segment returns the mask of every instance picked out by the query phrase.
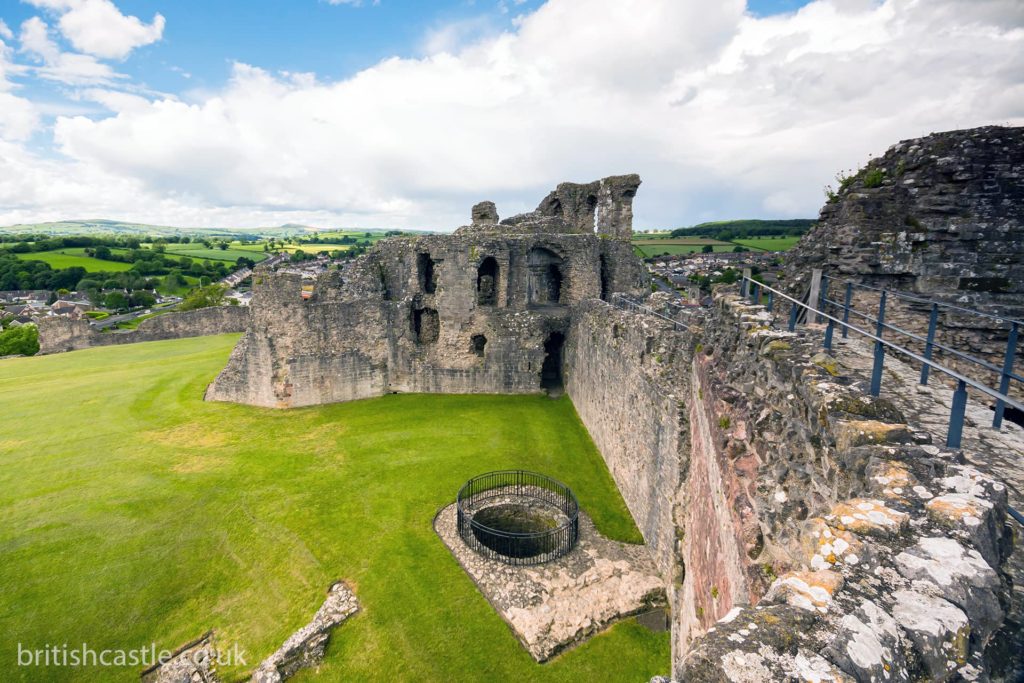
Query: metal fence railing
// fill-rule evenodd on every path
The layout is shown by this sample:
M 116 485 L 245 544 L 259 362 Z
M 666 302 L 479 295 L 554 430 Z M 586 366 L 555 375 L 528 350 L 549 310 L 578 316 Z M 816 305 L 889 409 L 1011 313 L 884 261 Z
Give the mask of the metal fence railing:
M 828 299 L 827 286 L 822 288 L 815 306 L 797 299 L 744 275 L 740 283 L 741 295 L 759 303 L 764 292 L 768 293 L 768 310 L 773 313 L 776 300 L 786 300 L 790 307 L 788 329 L 794 331 L 801 309 L 825 324 L 823 347 L 830 350 L 835 327 L 840 326 L 844 338 L 852 331 L 874 341 L 874 357 L 869 391 L 874 397 L 879 395 L 883 378 L 882 373 L 886 348 L 923 365 L 921 384 L 927 383 L 930 370 L 944 373 L 956 383 L 946 445 L 954 449 L 960 446 L 969 387 L 994 400 L 996 405 L 993 427 L 997 429 L 1001 427 L 1003 413 L 1006 407 L 1024 411 L 1024 405 L 1008 395 L 1009 381 L 1023 381 L 1012 369 L 1020 321 L 1012 321 L 1004 367 L 999 368 L 983 360 L 935 342 L 935 313 L 931 317 L 928 337 L 922 337 L 885 322 L 886 301 L 892 292 L 882 290 L 877 314 L 873 316 L 854 310 L 851 305 L 852 291 L 848 286 L 843 302 Z M 932 356 L 937 347 L 955 352 L 956 357 L 971 361 L 984 368 L 1000 371 L 1000 386 L 996 388 L 935 361 Z M 883 337 L 888 330 L 925 344 L 926 348 L 923 354 Z M 849 322 L 851 314 L 874 324 L 874 333 Z
M 672 324 L 674 329 L 678 331 L 690 329 L 685 320 L 690 313 L 688 307 L 669 301 L 665 302 L 657 309 L 649 304 L 630 296 L 616 292 L 612 297 L 610 303 L 618 309 L 642 313 L 656 317 Z
M 571 551 L 579 539 L 579 505 L 575 495 L 569 487 L 559 481 L 538 473 L 521 470 L 505 470 L 486 473 L 470 479 L 460 490 L 457 497 L 457 526 L 460 537 L 473 549 L 488 558 L 514 565 L 532 565 L 544 563 L 562 556 Z M 561 514 L 560 523 L 535 531 L 513 531 L 479 520 L 480 513 L 496 505 L 494 499 L 511 502 L 514 506 L 516 500 L 539 501 L 544 505 L 558 510 Z
M 995 417 L 992 427 L 1000 430 L 1005 407 L 1024 412 L 1024 405 L 1008 395 L 1009 381 L 1023 381 L 1013 370 L 1019 328 L 1024 323 L 939 302 L 934 302 L 882 289 L 869 288 L 881 292 L 877 313 L 873 316 L 854 310 L 851 304 L 853 289 L 861 285 L 847 282 L 843 302 L 829 299 L 827 279 L 817 295 L 815 305 L 799 300 L 754 279 L 745 272 L 740 283 L 740 295 L 754 303 L 762 302 L 767 291 L 767 310 L 773 313 L 777 300 L 789 303 L 788 330 L 794 331 L 801 312 L 805 312 L 809 321 L 813 315 L 816 321 L 826 323 L 822 348 L 831 349 L 835 327 L 840 326 L 844 339 L 851 331 L 874 341 L 873 364 L 869 390 L 872 396 L 879 396 L 882 387 L 884 358 L 887 349 L 922 364 L 920 383 L 927 384 L 930 369 L 944 374 L 956 382 L 947 432 L 946 447 L 958 449 L 961 445 L 969 387 L 995 401 Z M 937 308 L 943 306 L 999 320 L 1010 325 L 1004 365 L 999 368 L 990 363 L 936 342 Z M 928 335 L 923 337 L 884 322 L 888 296 L 897 296 L 931 304 Z M 951 352 L 955 357 L 970 361 L 983 368 L 1000 372 L 999 388 L 995 388 L 935 361 L 932 356 L 935 348 Z M 921 354 L 883 337 L 887 330 L 925 344 L 925 352 Z M 873 333 L 849 322 L 851 314 L 864 319 L 876 325 Z M 1018 522 L 1024 525 L 1024 516 L 1010 506 L 1009 513 Z

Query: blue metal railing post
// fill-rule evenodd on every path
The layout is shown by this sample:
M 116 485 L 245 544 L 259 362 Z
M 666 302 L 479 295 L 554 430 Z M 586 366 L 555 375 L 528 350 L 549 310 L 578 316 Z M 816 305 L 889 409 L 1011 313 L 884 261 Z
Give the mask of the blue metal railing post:
M 847 283 L 845 295 L 843 318 L 842 316 L 843 323 L 842 336 L 844 339 L 848 338 L 848 334 L 849 330 L 848 327 L 852 296 L 853 288 L 853 283 Z
M 831 350 L 832 346 L 832 342 L 834 329 L 834 320 L 829 319 L 824 338 L 823 348 L 827 350 Z
M 933 348 L 937 325 L 938 315 L 938 303 L 933 303 L 931 309 L 927 339 L 924 352 L 924 357 L 930 361 L 932 358 Z M 923 364 L 919 383 L 922 385 L 927 385 L 931 365 Z
M 788 326 L 788 332 L 794 332 L 795 330 L 798 314 L 798 305 L 795 301 L 791 307 L 791 309 Z
M 949 448 L 959 448 L 961 444 L 967 398 L 966 383 L 962 380 L 958 380 L 957 388 L 953 395 L 952 407 L 946 445 Z
M 1013 368 L 1016 350 L 1018 334 L 1018 325 L 1015 321 L 1011 326 L 1005 354 L 1003 368 L 1000 380 L 999 393 L 1008 396 L 1010 378 Z M 1005 409 L 1005 405 L 1002 399 L 998 399 L 996 404 L 993 425 L 993 429 L 1001 429 L 1001 425 Z
M 770 289 L 768 295 L 767 308 L 767 312 L 772 313 L 773 312 L 774 302 L 774 292 Z
M 880 395 L 882 372 L 884 361 L 884 346 L 881 340 L 884 330 L 884 319 L 887 295 L 887 291 L 883 290 L 881 294 L 877 316 L 876 335 L 879 339 L 875 342 L 873 367 L 871 379 L 870 394 L 876 397 Z
M 745 298 L 746 296 L 747 286 L 747 282 L 745 277 L 741 278 L 739 289 L 741 298 Z
M 756 281 L 752 281 L 752 294 L 751 298 L 753 304 L 760 305 L 760 284 Z
M 829 285 L 829 280 L 827 275 L 822 275 L 821 288 L 819 300 L 817 306 L 818 310 L 824 312 L 826 304 L 828 287 Z M 820 313 L 816 317 L 816 323 L 822 323 L 823 319 Z

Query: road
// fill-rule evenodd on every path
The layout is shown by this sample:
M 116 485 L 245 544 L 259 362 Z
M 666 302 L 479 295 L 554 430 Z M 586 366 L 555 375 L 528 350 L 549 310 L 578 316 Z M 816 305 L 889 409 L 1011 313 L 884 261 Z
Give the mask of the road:
M 178 302 L 170 302 L 156 305 L 149 309 L 145 309 L 118 315 L 113 315 L 105 319 L 93 322 L 92 324 L 95 329 L 102 330 L 121 322 L 127 322 L 147 314 L 146 311 L 150 313 L 164 312 L 180 303 Z

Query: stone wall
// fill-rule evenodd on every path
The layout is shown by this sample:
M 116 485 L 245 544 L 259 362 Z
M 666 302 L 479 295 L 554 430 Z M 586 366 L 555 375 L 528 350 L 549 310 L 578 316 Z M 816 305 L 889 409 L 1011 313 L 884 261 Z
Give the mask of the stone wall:
M 634 315 L 593 300 L 574 313 L 566 360 L 568 370 L 566 388 L 581 419 L 600 452 L 663 575 L 672 576 L 678 569 L 675 559 L 675 515 L 679 514 L 677 493 L 688 463 L 689 439 L 689 375 L 678 370 L 689 368 L 693 335 L 672 332 L 672 326 L 656 318 Z
M 581 418 L 601 452 L 663 576 L 672 613 L 673 668 L 681 680 L 762 681 L 813 674 L 866 679 L 888 666 L 895 679 L 945 680 L 936 673 L 948 648 L 957 647 L 952 670 L 989 672 L 986 648 L 1002 620 L 1008 581 L 1003 567 L 1011 544 L 1005 520 L 1005 487 L 963 465 L 960 456 L 930 444 L 930 435 L 908 424 L 891 401 L 866 396 L 866 378 L 847 374 L 837 359 L 820 353 L 820 330 L 793 334 L 772 329 L 769 313 L 722 290 L 704 321 L 680 332 L 662 320 L 591 301 L 574 310 L 567 356 L 567 389 Z M 943 584 L 930 588 L 917 566 L 931 566 L 936 551 L 961 556 L 959 583 L 977 582 L 967 598 Z M 911 619 L 868 647 L 870 664 L 852 659 L 846 645 L 866 634 Z M 917 617 L 923 605 L 950 617 L 938 627 Z
M 136 330 L 126 331 L 98 332 L 87 320 L 76 320 L 60 317 L 44 318 L 39 322 L 40 354 L 56 353 L 92 347 L 150 341 L 243 332 L 249 324 L 249 312 L 247 308 L 235 306 L 201 308 L 193 311 L 167 313 L 142 321 Z
M 316 281 L 311 299 L 302 300 L 300 279 L 264 271 L 255 275 L 251 325 L 223 371 L 207 391 L 207 398 L 281 408 L 366 398 L 392 392 L 465 393 L 536 393 L 544 391 L 545 373 L 558 384 L 573 309 L 590 299 L 609 298 L 615 292 L 638 294 L 645 288 L 643 268 L 630 247 L 632 194 L 640 182 L 635 176 L 622 176 L 586 185 L 561 184 L 543 210 L 497 223 L 497 210 L 487 201 L 472 210 L 473 223 L 451 234 L 385 239 L 343 271 L 330 271 Z M 603 233 L 595 232 L 594 218 L 603 201 L 612 213 L 602 219 Z M 589 233 L 577 212 L 586 213 L 591 190 L 595 198 Z
M 695 412 L 703 411 L 708 419 L 694 418 L 688 490 L 701 493 L 685 497 L 686 583 L 693 579 L 694 593 L 685 592 L 683 611 L 675 615 L 674 673 L 682 680 L 720 681 L 805 680 L 983 680 L 994 667 L 986 649 L 1002 621 L 1008 583 L 1004 567 L 1011 547 L 1004 486 L 963 464 L 962 455 L 931 444 L 931 435 L 909 425 L 891 402 L 866 396 L 866 377 L 847 371 L 841 362 L 819 353 L 821 331 L 793 334 L 772 330 L 765 309 L 738 301 L 735 295 L 719 293 L 694 369 Z M 734 538 L 735 548 L 708 547 L 702 517 L 732 528 L 710 538 Z M 707 486 L 697 486 L 702 463 L 707 464 Z M 724 512 L 699 512 L 719 506 Z
M 805 295 L 811 268 L 822 268 L 828 276 L 902 291 L 909 294 L 1015 319 L 1024 319 L 1024 128 L 992 126 L 934 134 L 897 143 L 847 182 L 823 208 L 817 225 L 787 256 L 786 281 L 792 290 Z M 981 356 L 1001 368 L 1008 334 L 1007 324 L 943 309 L 937 339 L 952 347 Z M 921 335 L 926 333 L 930 305 L 890 300 L 887 318 L 891 323 Z M 994 381 L 995 375 L 938 352 L 935 358 L 987 381 Z M 879 296 L 873 292 L 858 295 L 857 308 L 874 316 Z M 832 288 L 833 299 L 842 299 L 842 284 Z M 1024 359 L 1024 348 L 1018 347 L 1017 370 Z

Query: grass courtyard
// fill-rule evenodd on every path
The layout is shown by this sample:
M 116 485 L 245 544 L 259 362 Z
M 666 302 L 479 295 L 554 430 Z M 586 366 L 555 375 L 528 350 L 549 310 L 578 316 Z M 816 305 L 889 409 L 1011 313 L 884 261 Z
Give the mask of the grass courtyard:
M 204 387 L 224 365 L 237 334 L 93 349 L 58 355 L 0 361 L 0 680 L 138 680 L 138 669 L 18 668 L 16 649 L 86 643 L 92 648 L 174 648 L 213 627 L 222 650 L 238 643 L 248 665 L 220 670 L 225 680 L 239 680 L 313 615 L 332 580 L 343 578 L 353 586 L 364 610 L 336 631 L 319 676 L 303 673 L 295 680 L 354 681 L 644 681 L 669 669 L 669 638 L 628 621 L 543 665 L 535 664 L 434 534 L 431 520 L 470 475 L 514 466 L 541 471 L 569 483 L 604 534 L 623 541 L 640 538 L 602 461 L 568 401 L 534 397 L 399 395 L 339 405 L 280 411 L 201 401 Z

